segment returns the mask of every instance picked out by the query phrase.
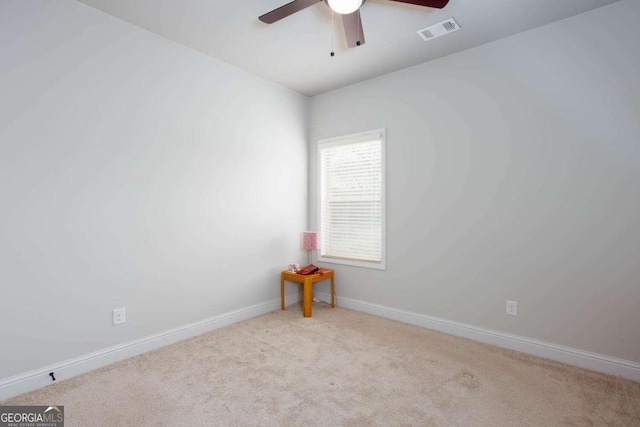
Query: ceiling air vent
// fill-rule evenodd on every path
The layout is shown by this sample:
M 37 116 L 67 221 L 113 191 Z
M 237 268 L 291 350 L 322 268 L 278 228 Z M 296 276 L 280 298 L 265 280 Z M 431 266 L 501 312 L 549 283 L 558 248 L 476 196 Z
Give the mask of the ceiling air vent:
M 460 27 L 457 23 L 452 17 L 446 20 L 423 29 L 417 31 L 417 34 L 426 41 L 436 38 L 460 29 Z

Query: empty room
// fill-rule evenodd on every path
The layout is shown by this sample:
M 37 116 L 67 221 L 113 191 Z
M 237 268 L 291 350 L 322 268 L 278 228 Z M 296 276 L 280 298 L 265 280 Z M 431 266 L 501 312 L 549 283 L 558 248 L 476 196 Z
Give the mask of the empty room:
M 533 426 L 640 426 L 640 1 L 634 0 L 258 0 L 0 0 L 0 426 Z

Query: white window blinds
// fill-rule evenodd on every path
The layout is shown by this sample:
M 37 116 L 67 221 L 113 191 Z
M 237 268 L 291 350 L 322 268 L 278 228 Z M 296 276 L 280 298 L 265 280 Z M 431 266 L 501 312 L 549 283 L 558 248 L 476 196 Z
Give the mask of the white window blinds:
M 384 252 L 384 131 L 376 131 L 319 143 L 320 177 L 320 230 L 321 244 L 320 255 L 327 261 L 334 259 L 352 260 L 367 263 L 376 263 L 383 266 Z

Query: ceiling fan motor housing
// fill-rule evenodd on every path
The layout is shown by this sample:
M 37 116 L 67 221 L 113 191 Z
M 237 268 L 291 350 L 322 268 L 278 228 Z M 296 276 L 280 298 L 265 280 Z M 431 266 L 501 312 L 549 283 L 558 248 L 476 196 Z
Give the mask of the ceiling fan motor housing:
M 324 1 L 330 9 L 339 14 L 350 14 L 360 9 L 360 7 L 364 4 L 366 0 L 324 0 Z

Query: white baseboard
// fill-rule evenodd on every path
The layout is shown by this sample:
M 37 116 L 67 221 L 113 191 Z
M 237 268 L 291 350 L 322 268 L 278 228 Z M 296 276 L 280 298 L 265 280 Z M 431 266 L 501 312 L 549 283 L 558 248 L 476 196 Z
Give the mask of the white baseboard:
M 450 334 L 549 359 L 575 366 L 640 382 L 640 364 L 634 362 L 546 342 L 462 323 L 426 315 L 343 297 L 336 300 L 339 306 L 406 323 Z M 323 301 L 330 302 L 331 295 L 327 293 L 315 292 L 314 296 Z
M 279 309 L 281 304 L 280 298 L 268 302 L 247 307 L 145 337 L 140 339 L 104 349 L 72 359 L 29 372 L 0 380 L 0 402 L 15 396 L 44 387 L 53 383 L 49 373 L 54 372 L 57 381 L 74 377 L 131 357 L 217 329 Z M 286 295 L 285 301 L 286 305 L 293 304 L 302 300 L 301 293 Z

